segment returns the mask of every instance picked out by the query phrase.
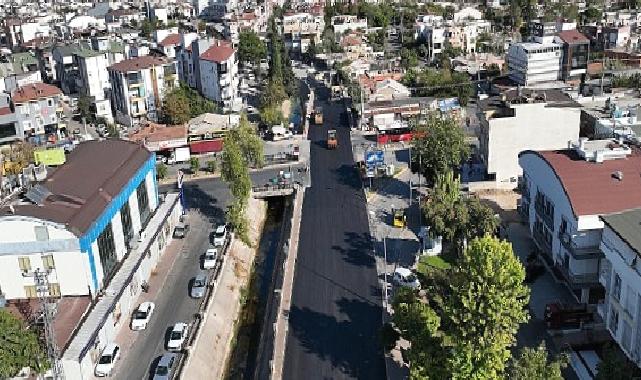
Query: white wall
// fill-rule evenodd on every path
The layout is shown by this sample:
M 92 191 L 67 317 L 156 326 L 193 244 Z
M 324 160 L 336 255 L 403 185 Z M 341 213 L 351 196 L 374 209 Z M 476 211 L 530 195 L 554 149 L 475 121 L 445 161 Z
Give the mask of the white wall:
M 496 173 L 496 182 L 513 182 L 516 187 L 516 181 L 523 173 L 518 160 L 518 154 L 525 150 L 547 150 L 562 149 L 568 147 L 568 141 L 577 141 L 579 136 L 580 108 L 560 107 L 545 107 L 545 103 L 515 105 L 515 116 L 489 119 L 487 169 L 488 173 Z

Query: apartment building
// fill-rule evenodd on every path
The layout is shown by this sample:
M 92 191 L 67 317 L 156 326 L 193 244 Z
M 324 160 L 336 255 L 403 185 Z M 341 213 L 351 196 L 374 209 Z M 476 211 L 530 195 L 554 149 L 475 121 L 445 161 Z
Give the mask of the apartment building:
M 641 207 L 641 153 L 615 140 L 590 140 L 582 138 L 567 149 L 551 151 L 524 151 L 519 156 L 519 163 L 523 169 L 522 197 L 519 209 L 529 226 L 533 239 L 540 251 L 540 255 L 553 269 L 553 274 L 567 285 L 579 302 L 595 304 L 602 300 L 605 290 L 599 279 L 599 266 L 604 255 L 600 248 L 604 223 L 601 217 L 607 215 Z
M 298 53 L 305 53 L 312 40 L 318 45 L 321 43 L 321 36 L 325 26 L 322 10 L 322 7 L 320 12 L 288 12 L 284 14 L 282 24 L 283 33 L 286 46 L 293 52 Z
M 569 141 L 577 141 L 579 137 L 581 110 L 581 106 L 559 90 L 548 90 L 536 91 L 528 89 L 507 90 L 501 95 L 489 97 L 479 101 L 477 116 L 479 123 L 479 153 L 486 168 L 487 180 L 495 182 L 497 187 L 508 188 L 515 188 L 522 173 L 518 158 L 519 153 L 526 150 L 551 150 L 566 148 Z
M 331 18 L 331 22 L 335 35 L 340 36 L 350 31 L 367 31 L 368 26 L 367 23 L 367 19 L 360 19 L 355 15 L 338 15 Z
M 217 41 L 203 53 L 199 57 L 201 91 L 202 95 L 207 98 L 223 104 L 225 109 L 230 110 L 240 106 L 242 102 L 239 96 L 238 87 L 239 89 L 238 65 L 236 52 L 229 42 Z
M 605 256 L 601 261 L 599 275 L 599 281 L 605 289 L 604 299 L 597 305 L 597 311 L 605 322 L 608 330 L 621 349 L 637 366 L 641 366 L 641 262 L 639 258 L 641 254 L 641 209 L 635 209 L 601 217 L 604 224 L 600 247 Z
M 116 112 L 115 117 L 119 123 L 130 126 L 137 125 L 144 118 L 155 121 L 159 119 L 164 94 L 172 88 L 178 86 L 178 77 L 175 62 L 171 59 L 149 56 L 143 56 L 125 60 L 108 67 L 109 77 L 112 89 L 112 96 L 111 101 Z
M 10 143 L 21 139 L 19 135 L 17 124 L 17 120 L 13 105 L 11 103 L 10 95 L 6 93 L 0 92 L 0 144 Z
M 548 82 L 553 82 L 560 79 L 563 47 L 561 44 L 551 42 L 547 43 L 527 42 L 513 44 L 510 46 L 507 55 L 509 74 L 509 78 L 518 84 L 526 86 L 530 86 Z
M 554 42 L 562 44 L 562 49 L 561 78 L 565 81 L 576 80 L 580 80 L 582 75 L 587 74 L 587 66 L 589 55 L 589 47 L 590 43 L 589 39 L 579 32 L 577 29 L 558 32 Z
M 107 68 L 109 66 L 108 53 L 94 50 L 84 49 L 73 53 L 74 64 L 77 68 L 78 72 L 77 82 L 76 86 L 81 94 L 91 98 L 93 111 L 97 117 L 104 118 L 109 122 L 113 122 L 113 118 L 111 108 L 111 104 L 109 99 L 111 86 L 109 80 L 109 74 Z
M 41 83 L 34 83 L 19 87 L 13 91 L 11 96 L 16 118 L 16 128 L 17 136 L 21 139 L 30 139 L 36 144 L 44 142 L 48 135 L 55 135 L 58 131 L 58 112 L 60 108 L 61 97 L 62 93 L 60 89 L 52 85 Z

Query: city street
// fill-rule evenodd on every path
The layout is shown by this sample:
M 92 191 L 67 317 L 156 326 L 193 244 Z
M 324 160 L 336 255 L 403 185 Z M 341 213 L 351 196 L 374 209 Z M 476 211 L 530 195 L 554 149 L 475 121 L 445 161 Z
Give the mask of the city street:
M 298 257 L 296 265 L 283 377 L 285 379 L 385 379 L 383 354 L 378 337 L 382 322 L 381 289 L 378 282 L 376 266 L 372 251 L 364 193 L 353 161 L 349 132 L 341 104 L 324 104 L 324 126 L 310 126 L 312 187 L 306 192 L 303 207 Z M 338 132 L 338 149 L 326 150 L 327 128 L 336 128 Z M 316 89 L 320 99 L 327 99 L 327 89 Z

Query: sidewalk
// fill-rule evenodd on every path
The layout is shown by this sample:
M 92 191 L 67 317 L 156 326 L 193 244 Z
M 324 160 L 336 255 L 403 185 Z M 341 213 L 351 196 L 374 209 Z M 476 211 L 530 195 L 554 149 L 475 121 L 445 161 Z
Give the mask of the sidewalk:
M 236 330 L 237 319 L 241 308 L 241 293 L 248 283 L 251 268 L 255 257 L 256 249 L 266 215 L 266 203 L 250 197 L 247 217 L 251 221 L 249 235 L 254 244 L 253 248 L 248 247 L 237 239 L 233 240 L 223 264 L 220 280 L 211 298 L 211 302 L 207 307 L 202 323 L 193 345 L 190 349 L 181 378 L 186 379 L 220 379 L 224 377 Z

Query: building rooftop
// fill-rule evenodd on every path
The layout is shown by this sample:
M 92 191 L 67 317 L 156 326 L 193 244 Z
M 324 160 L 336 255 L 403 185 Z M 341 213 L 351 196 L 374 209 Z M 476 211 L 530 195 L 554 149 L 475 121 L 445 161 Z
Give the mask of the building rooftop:
M 560 31 L 557 35 L 561 40 L 569 44 L 582 43 L 588 43 L 591 41 L 587 37 L 577 30 L 576 29 L 572 30 Z
M 137 71 L 150 68 L 150 67 L 155 66 L 167 64 L 173 62 L 173 61 L 164 58 L 152 56 L 142 56 L 124 60 L 117 63 L 108 67 L 108 69 L 121 72 L 130 72 Z
M 538 156 L 547 163 L 555 173 L 562 185 L 569 200 L 575 216 L 588 215 L 603 215 L 641 207 L 641 153 L 634 150 L 624 158 L 605 160 L 599 163 L 587 161 L 574 148 L 555 151 L 525 151 L 519 154 L 519 157 L 526 154 L 533 154 Z
M 166 36 L 159 44 L 160 45 L 164 47 L 179 45 L 181 41 L 181 35 L 177 33 L 173 33 Z
M 170 126 L 153 123 L 149 123 L 139 130 L 129 135 L 129 139 L 132 141 L 143 144 L 149 142 L 156 142 L 179 139 L 184 139 L 187 135 L 187 131 L 185 125 Z
M 497 95 L 493 95 L 478 101 L 478 108 L 483 111 L 495 110 L 501 108 L 508 108 L 514 105 L 536 103 L 545 103 L 547 107 L 581 107 L 581 104 L 578 103 L 562 91 L 555 89 L 542 89 L 523 88 L 519 89 L 511 89 L 503 91 Z
M 57 87 L 49 84 L 41 83 L 32 83 L 19 87 L 13 91 L 12 96 L 12 101 L 15 103 L 21 103 L 42 98 L 46 98 L 62 94 L 61 90 Z
M 641 254 L 641 209 L 639 208 L 607 215 L 601 217 L 605 224 L 609 227 L 638 254 Z
M 14 212 L 8 207 L 0 208 L 0 215 L 9 215 L 13 214 L 34 217 L 66 225 L 69 230 L 78 236 L 82 236 L 99 217 L 110 203 L 122 190 L 128 182 L 151 156 L 150 152 L 140 145 L 129 141 L 112 139 L 103 141 L 88 141 L 80 144 L 67 156 L 67 162 L 52 172 L 39 186 L 39 193 L 43 195 L 40 204 L 18 204 L 13 206 Z
M 213 45 L 203 53 L 200 56 L 201 59 L 214 62 L 221 63 L 226 61 L 232 56 L 235 51 L 231 45 L 222 41 L 219 45 L 215 44 Z

